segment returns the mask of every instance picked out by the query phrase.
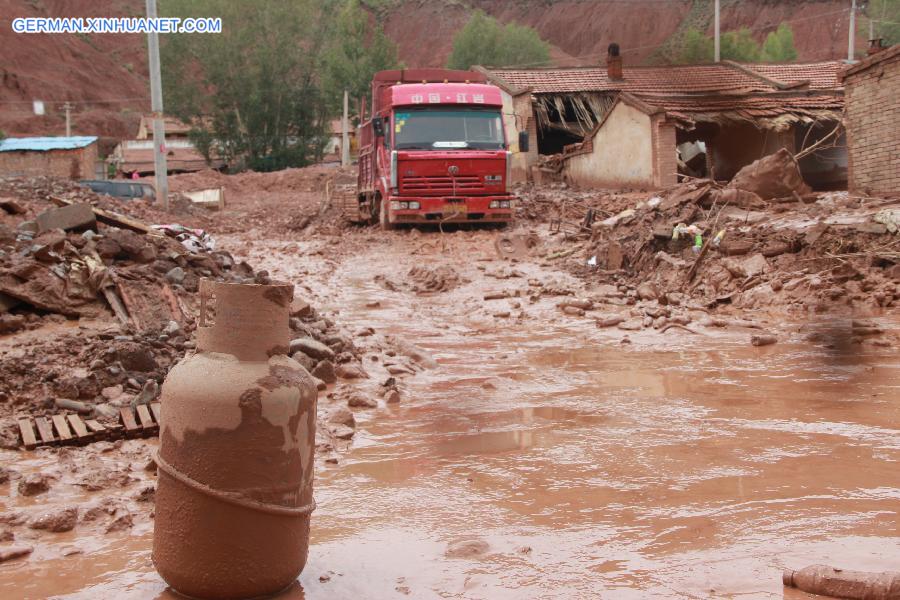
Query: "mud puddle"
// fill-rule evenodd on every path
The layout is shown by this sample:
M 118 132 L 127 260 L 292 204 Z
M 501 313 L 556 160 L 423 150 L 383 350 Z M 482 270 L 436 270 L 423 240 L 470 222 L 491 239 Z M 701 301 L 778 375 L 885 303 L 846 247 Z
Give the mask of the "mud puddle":
M 301 277 L 318 305 L 340 311 L 341 323 L 404 337 L 431 352 L 441 366 L 404 379 L 402 404 L 357 413 L 359 432 L 337 466 L 318 465 L 310 560 L 299 582 L 284 598 L 609 598 L 807 597 L 781 587 L 781 568 L 823 563 L 865 570 L 900 570 L 900 468 L 900 366 L 890 352 L 868 346 L 842 353 L 794 336 L 772 347 L 751 348 L 745 335 L 692 336 L 631 334 L 630 345 L 582 321 L 557 318 L 552 299 L 524 306 L 524 320 L 495 319 L 481 309 L 483 291 L 498 285 L 484 279 L 466 258 L 486 253 L 488 236 L 455 236 L 451 250 L 398 235 L 393 246 L 379 244 L 362 254 L 309 270 L 309 261 L 268 251 L 272 276 Z M 150 529 L 137 527 L 130 536 L 114 537 L 78 556 L 33 557 L 0 565 L 0 595 L 33 598 L 174 598 L 149 564 Z M 421 262 L 451 266 L 469 281 L 447 293 L 425 296 L 385 289 L 375 275 L 401 275 Z M 521 265 L 527 276 L 538 275 L 535 268 Z

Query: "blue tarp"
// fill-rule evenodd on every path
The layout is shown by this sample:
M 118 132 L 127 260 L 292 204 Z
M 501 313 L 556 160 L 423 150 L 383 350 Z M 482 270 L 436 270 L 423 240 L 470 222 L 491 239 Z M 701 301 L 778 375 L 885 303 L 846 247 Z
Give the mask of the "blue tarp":
M 17 138 L 6 138 L 0 141 L 0 152 L 15 151 L 43 151 L 73 149 L 86 147 L 98 139 L 96 136 L 78 136 L 66 137 L 39 137 Z

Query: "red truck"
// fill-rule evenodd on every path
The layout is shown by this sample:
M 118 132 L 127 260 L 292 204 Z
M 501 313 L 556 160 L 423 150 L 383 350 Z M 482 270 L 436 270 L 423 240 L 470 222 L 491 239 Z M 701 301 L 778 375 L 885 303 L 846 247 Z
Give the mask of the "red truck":
M 398 224 L 481 223 L 508 223 L 513 219 L 514 201 L 510 186 L 511 156 L 503 119 L 501 91 L 476 72 L 436 69 L 384 70 L 375 75 L 372 85 L 372 111 L 359 128 L 359 169 L 355 202 L 350 204 L 351 221 L 379 221 L 383 228 L 389 229 Z M 528 136 L 523 131 L 518 138 L 520 151 L 527 151 Z

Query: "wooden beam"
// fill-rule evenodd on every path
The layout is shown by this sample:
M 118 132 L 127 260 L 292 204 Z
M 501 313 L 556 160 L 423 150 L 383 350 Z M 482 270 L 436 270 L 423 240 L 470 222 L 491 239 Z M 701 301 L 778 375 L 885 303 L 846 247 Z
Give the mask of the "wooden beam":
M 51 424 L 46 418 L 42 417 L 35 418 L 35 423 L 42 443 L 46 444 L 55 442 L 56 438 L 54 437 Z
M 71 440 L 73 436 L 64 416 L 60 414 L 52 416 L 52 420 L 61 441 L 64 442 Z
M 72 429 L 79 440 L 85 441 L 94 436 L 88 430 L 81 418 L 76 414 L 71 414 L 66 417 Z
M 33 427 L 30 419 L 19 419 L 18 423 L 24 447 L 28 450 L 30 450 L 36 447 L 38 442 L 37 441 Z

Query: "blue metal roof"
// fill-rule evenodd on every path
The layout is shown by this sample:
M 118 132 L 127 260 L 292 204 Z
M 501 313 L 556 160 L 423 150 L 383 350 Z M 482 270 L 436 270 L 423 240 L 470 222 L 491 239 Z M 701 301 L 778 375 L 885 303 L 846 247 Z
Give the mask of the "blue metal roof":
M 38 137 L 16 138 L 6 138 L 0 141 L 0 152 L 13 151 L 39 151 L 60 150 L 82 148 L 96 142 L 98 136 L 78 136 L 66 137 Z

